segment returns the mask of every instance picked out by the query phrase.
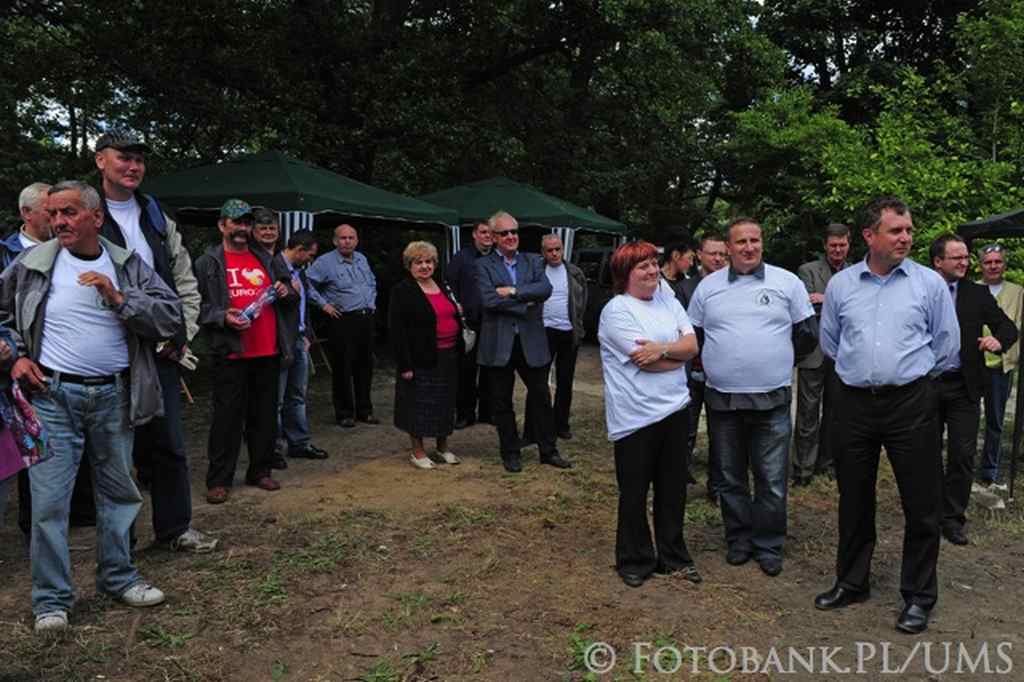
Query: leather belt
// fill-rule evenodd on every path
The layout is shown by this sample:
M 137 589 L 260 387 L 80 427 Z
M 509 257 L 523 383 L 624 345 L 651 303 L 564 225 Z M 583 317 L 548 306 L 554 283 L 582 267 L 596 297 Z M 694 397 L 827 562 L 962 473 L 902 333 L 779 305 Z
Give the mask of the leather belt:
M 912 388 L 927 377 L 920 377 L 920 378 L 902 385 L 879 385 L 859 387 L 846 385 L 846 387 L 853 391 L 870 393 L 872 395 L 883 395 L 892 393 L 900 390 Z
M 361 315 L 359 316 L 372 315 L 374 312 L 374 310 L 369 308 L 360 309 L 351 311 L 342 311 L 342 316 L 349 315 Z
M 942 373 L 936 378 L 941 381 L 952 381 L 959 380 L 963 379 L 964 375 L 960 369 L 948 371 Z
M 46 376 L 51 377 L 58 374 L 60 382 L 88 386 L 109 385 L 115 383 L 119 377 L 127 378 L 130 370 L 126 369 L 119 373 L 114 375 L 98 376 L 86 376 L 63 372 L 56 371 L 40 365 L 41 372 Z

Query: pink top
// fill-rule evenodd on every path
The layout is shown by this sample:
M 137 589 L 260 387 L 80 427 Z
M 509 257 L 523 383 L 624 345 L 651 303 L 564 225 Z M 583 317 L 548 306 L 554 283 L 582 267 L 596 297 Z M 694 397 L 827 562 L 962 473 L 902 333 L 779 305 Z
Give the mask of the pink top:
M 433 294 L 427 293 L 426 295 L 435 313 L 437 321 L 436 326 L 437 348 L 441 350 L 454 348 L 459 330 L 455 307 L 442 291 Z

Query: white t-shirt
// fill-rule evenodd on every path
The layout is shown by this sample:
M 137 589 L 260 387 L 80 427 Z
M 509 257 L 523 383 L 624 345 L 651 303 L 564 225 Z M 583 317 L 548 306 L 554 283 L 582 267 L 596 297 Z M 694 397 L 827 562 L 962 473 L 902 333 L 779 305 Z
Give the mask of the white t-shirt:
M 27 249 L 39 244 L 40 243 L 29 236 L 22 230 L 19 234 L 19 241 L 23 249 Z
M 569 302 L 568 273 L 564 263 L 555 268 L 546 264 L 546 275 L 552 286 L 552 295 L 543 303 L 543 320 L 544 326 L 564 331 L 571 331 L 572 327 L 568 308 Z
M 675 370 L 663 372 L 644 372 L 630 360 L 629 355 L 637 346 L 636 340 L 643 339 L 657 343 L 675 342 L 682 335 L 694 334 L 694 330 L 685 311 L 668 287 L 659 287 L 651 301 L 647 301 L 624 294 L 617 295 L 603 308 L 600 318 L 598 336 L 600 344 L 605 390 L 606 418 L 609 440 L 617 441 L 684 408 L 690 400 L 685 369 L 681 366 Z
M 53 370 L 85 376 L 104 376 L 118 373 L 129 366 L 129 356 L 125 326 L 105 302 L 95 287 L 78 284 L 78 277 L 85 272 L 94 271 L 105 274 L 118 289 L 115 268 L 105 249 L 96 260 L 81 260 L 65 249 L 61 249 L 54 263 L 51 284 L 46 305 L 40 357 L 40 364 Z
M 1003 287 L 1003 283 L 1001 282 L 997 284 L 992 284 L 988 285 L 990 292 L 993 297 L 997 297 L 1001 291 Z
M 126 201 L 117 201 L 107 198 L 106 202 L 111 215 L 120 227 L 127 248 L 136 251 L 143 261 L 152 268 L 154 264 L 153 252 L 142 231 L 140 220 L 141 209 L 134 196 Z
M 814 315 L 805 287 L 794 274 L 766 263 L 764 280 L 752 274 L 739 276 L 733 281 L 729 281 L 730 268 L 724 268 L 705 277 L 697 288 L 688 309 L 692 325 L 703 328 L 705 336 L 701 356 L 708 386 L 724 393 L 753 393 L 768 392 L 791 385 L 794 356 L 792 341 L 792 326 Z

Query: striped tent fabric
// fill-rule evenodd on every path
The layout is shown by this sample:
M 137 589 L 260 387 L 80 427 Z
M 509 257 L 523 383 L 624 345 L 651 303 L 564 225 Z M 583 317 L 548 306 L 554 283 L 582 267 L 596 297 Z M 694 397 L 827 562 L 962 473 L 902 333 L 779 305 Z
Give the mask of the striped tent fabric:
M 312 212 L 302 211 L 283 211 L 279 213 L 281 229 L 283 234 L 283 240 L 286 244 L 293 232 L 304 230 L 312 230 L 314 226 L 314 218 Z
M 552 227 L 552 233 L 557 235 L 562 242 L 563 248 L 563 259 L 570 262 L 574 244 L 575 228 L 567 227 Z

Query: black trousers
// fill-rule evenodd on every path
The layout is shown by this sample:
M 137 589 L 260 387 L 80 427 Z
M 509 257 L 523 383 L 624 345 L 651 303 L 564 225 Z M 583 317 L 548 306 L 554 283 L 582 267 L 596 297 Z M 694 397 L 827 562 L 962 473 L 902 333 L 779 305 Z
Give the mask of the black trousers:
M 279 375 L 279 356 L 254 359 L 218 359 L 213 366 L 213 415 L 208 441 L 209 467 L 206 480 L 208 489 L 220 486 L 232 488 L 244 430 L 250 459 L 245 480 L 252 484 L 262 477 L 270 475 L 277 433 L 277 399 Z
M 459 359 L 459 371 L 456 404 L 456 415 L 458 420 L 490 422 L 492 418 L 489 402 L 488 368 L 478 365 L 477 360 L 478 343 L 469 353 L 463 353 Z
M 520 442 L 516 422 L 513 399 L 515 375 L 519 375 L 527 390 L 526 408 L 528 413 L 525 420 L 533 430 L 532 436 L 537 442 L 541 457 L 557 453 L 553 416 L 547 382 L 546 366 L 530 367 L 527 363 L 517 334 L 514 341 L 509 363 L 502 367 L 489 367 L 488 371 L 491 390 L 491 406 L 493 420 L 498 432 L 502 459 L 519 454 Z
M 329 318 L 328 337 L 332 358 L 332 381 L 333 401 L 336 420 L 367 416 L 373 413 L 371 393 L 373 358 L 374 314 L 342 313 L 342 318 Z
M 966 522 L 966 510 L 969 500 L 975 465 L 980 414 L 978 400 L 970 400 L 963 375 L 954 378 L 941 379 L 936 382 L 939 416 L 938 432 L 940 440 L 944 431 L 946 436 L 946 456 L 944 476 L 943 515 L 942 526 L 961 530 Z M 941 439 L 938 447 L 941 453 Z
M 151 494 L 153 527 L 157 541 L 164 542 L 174 539 L 190 527 L 192 514 L 190 475 L 182 431 L 182 411 L 179 367 L 177 363 L 157 358 L 156 364 L 162 391 L 165 414 L 136 429 L 134 442 L 133 459 L 140 478 L 148 482 Z
M 573 332 L 549 328 L 545 329 L 552 361 L 545 368 L 545 381 L 550 375 L 552 364 L 555 369 L 556 387 L 553 405 L 554 424 L 556 433 L 570 430 L 570 418 L 574 376 L 579 347 L 575 345 Z M 524 438 L 537 441 L 530 418 L 531 408 L 527 402 L 527 413 L 523 431 Z
M 650 575 L 653 571 L 670 572 L 693 564 L 683 536 L 687 462 L 678 445 L 686 436 L 689 420 L 686 408 L 614 442 L 614 451 L 619 497 L 616 543 L 616 569 L 620 574 Z M 654 543 L 652 543 L 647 516 L 647 491 L 653 486 Z
M 839 494 L 839 539 L 837 557 L 837 579 L 839 585 L 853 591 L 867 591 L 870 586 L 870 566 L 876 542 L 876 482 L 881 446 L 885 447 L 899 490 L 905 521 L 900 588 L 904 601 L 930 609 L 936 601 L 938 592 L 936 568 L 940 544 L 940 526 L 942 511 L 942 465 L 938 442 L 938 412 L 934 384 L 926 377 L 898 388 L 875 393 L 841 384 L 835 422 L 838 429 L 836 463 Z

